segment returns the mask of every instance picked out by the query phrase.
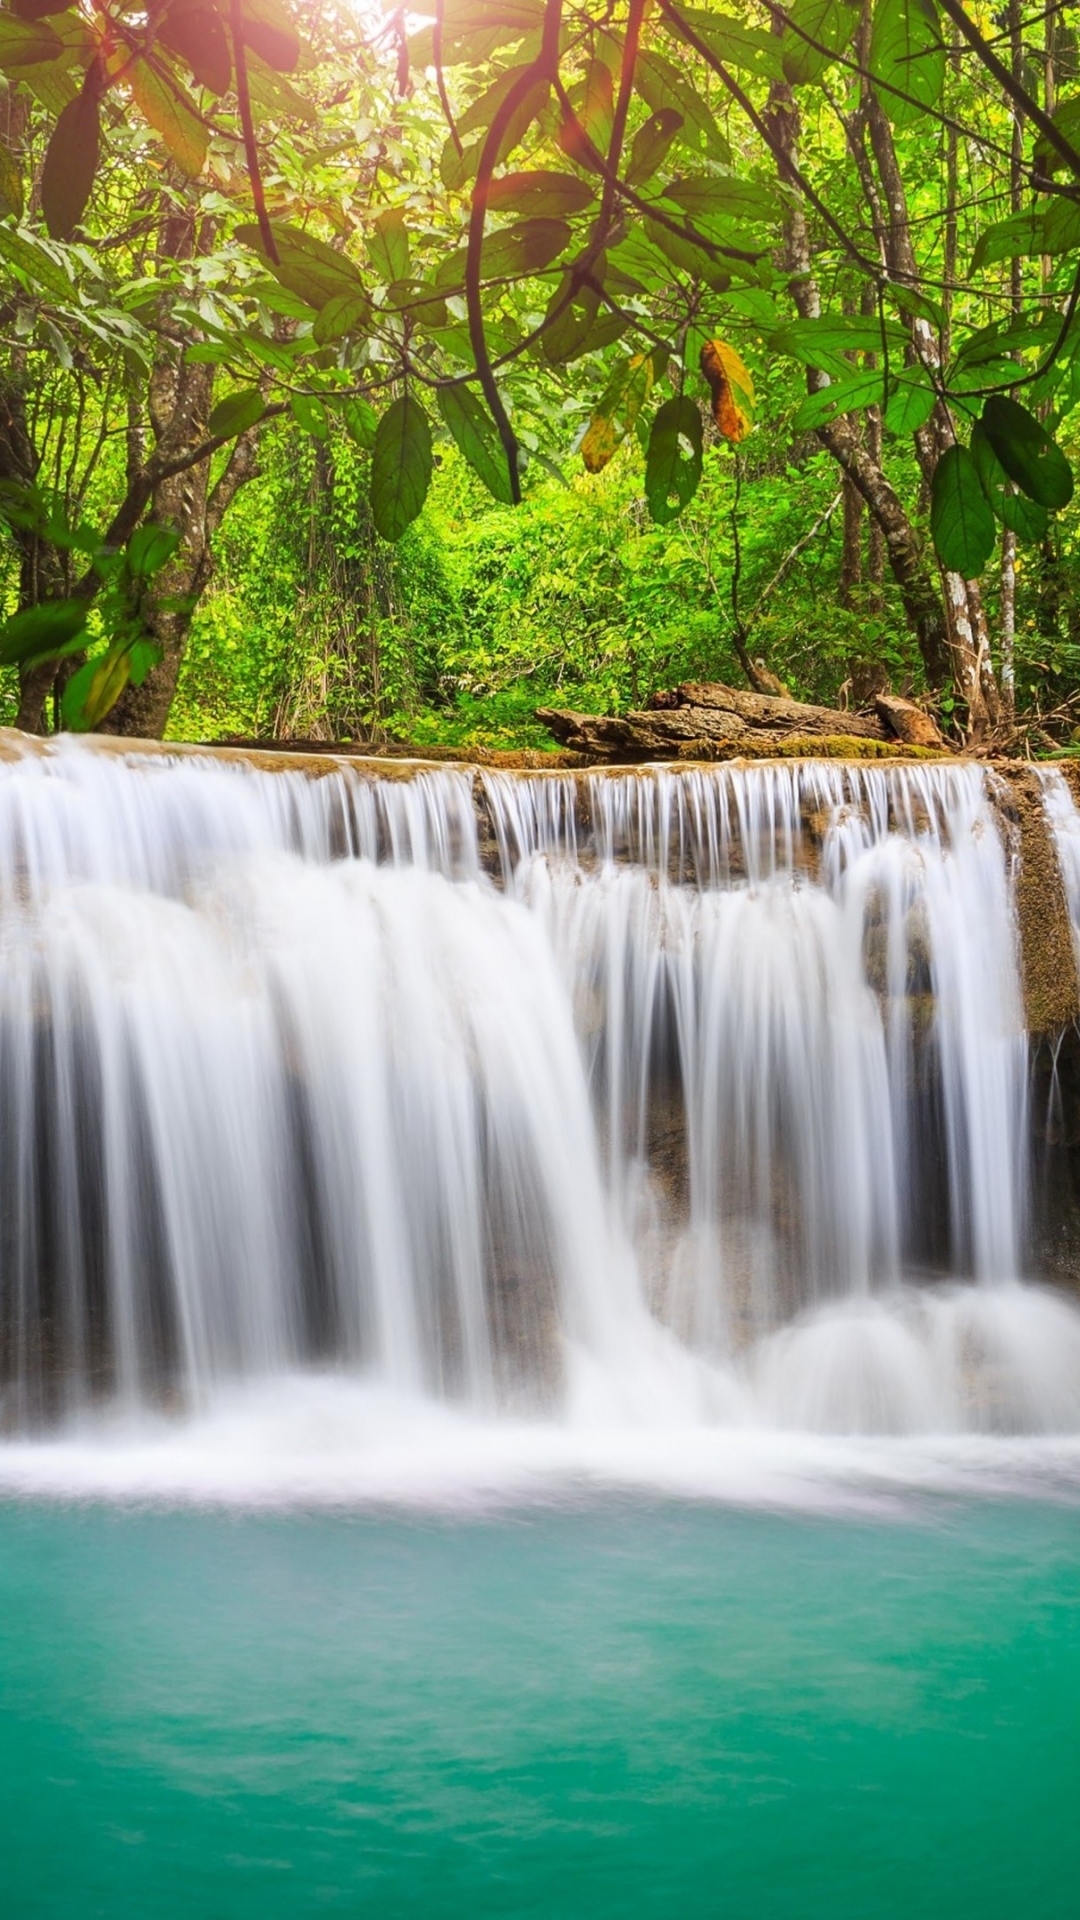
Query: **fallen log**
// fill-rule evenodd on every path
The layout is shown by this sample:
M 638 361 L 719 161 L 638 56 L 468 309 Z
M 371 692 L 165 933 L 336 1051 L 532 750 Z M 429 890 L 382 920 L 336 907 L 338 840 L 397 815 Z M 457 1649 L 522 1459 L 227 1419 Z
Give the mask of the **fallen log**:
M 906 752 L 918 755 L 948 751 L 932 718 L 912 702 L 888 694 L 877 697 L 873 712 L 844 712 L 783 696 L 733 689 L 721 683 L 688 682 L 653 695 L 646 709 L 619 715 L 591 715 L 572 710 L 540 708 L 536 715 L 566 750 L 606 764 L 632 764 L 651 761 L 805 756 L 890 758 Z
M 852 737 L 885 739 L 893 736 L 885 715 L 841 711 L 785 697 L 733 689 L 721 683 L 687 682 L 668 692 L 656 695 L 648 703 L 650 712 L 690 710 L 700 713 L 722 711 L 741 719 L 746 726 L 779 731 L 790 729 L 801 733 L 844 734 Z
M 946 743 L 931 716 L 914 703 L 892 695 L 882 694 L 875 697 L 875 708 L 880 718 L 895 737 L 909 745 L 946 750 Z

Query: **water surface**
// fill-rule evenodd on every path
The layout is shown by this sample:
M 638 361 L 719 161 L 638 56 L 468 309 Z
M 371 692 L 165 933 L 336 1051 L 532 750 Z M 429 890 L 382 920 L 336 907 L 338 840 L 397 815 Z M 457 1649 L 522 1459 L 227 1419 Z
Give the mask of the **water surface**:
M 1074 1919 L 1080 1903 L 1080 1519 L 1070 1502 L 930 1499 L 874 1514 L 806 1515 L 614 1497 L 472 1517 L 226 1512 L 11 1503 L 0 1508 L 0 1794 L 5 1914 L 12 1920 L 174 1920 L 352 1914 L 456 1920 L 489 1915 L 581 1917 L 730 1916 L 730 1920 Z

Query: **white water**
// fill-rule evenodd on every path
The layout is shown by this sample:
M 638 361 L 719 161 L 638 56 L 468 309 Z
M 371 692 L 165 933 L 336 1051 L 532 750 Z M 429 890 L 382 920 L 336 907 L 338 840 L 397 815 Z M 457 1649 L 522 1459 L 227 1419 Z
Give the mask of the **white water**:
M 200 758 L 120 758 L 62 738 L 51 750 L 0 765 L 0 1414 L 12 1434 L 61 1420 L 61 1436 L 0 1447 L 0 1484 L 207 1488 L 215 1460 L 223 1488 L 311 1487 L 362 1491 L 454 1476 L 511 1484 L 540 1472 L 705 1479 L 720 1434 L 853 1435 L 1071 1434 L 1080 1429 L 1080 1311 L 1050 1291 L 1021 1285 L 1027 1192 L 1024 1042 L 1008 866 L 979 770 L 794 767 L 559 779 L 485 775 L 480 836 L 470 775 L 450 770 L 374 784 L 350 769 L 316 780 Z

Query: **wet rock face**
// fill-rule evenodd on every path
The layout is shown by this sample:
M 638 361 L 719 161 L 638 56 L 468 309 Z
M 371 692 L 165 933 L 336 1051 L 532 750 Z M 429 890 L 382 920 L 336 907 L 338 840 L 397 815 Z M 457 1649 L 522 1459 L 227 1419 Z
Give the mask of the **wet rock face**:
M 1058 1285 L 1080 1293 L 1080 1031 L 1074 1026 L 1063 1033 L 1033 1043 L 1029 1090 L 1032 1160 L 1029 1246 L 1033 1271 Z

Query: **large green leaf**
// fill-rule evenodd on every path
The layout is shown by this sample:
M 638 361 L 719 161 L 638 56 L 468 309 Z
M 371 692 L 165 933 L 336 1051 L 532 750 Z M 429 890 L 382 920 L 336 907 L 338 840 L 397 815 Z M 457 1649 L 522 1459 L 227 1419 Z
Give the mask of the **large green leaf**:
M 693 400 L 684 395 L 666 402 L 658 411 L 652 423 L 646 455 L 645 489 L 651 517 L 662 525 L 677 517 L 696 492 L 701 477 L 703 456 L 703 426 L 700 410 Z
M 362 290 L 336 295 L 322 307 L 314 324 L 313 337 L 318 345 L 328 345 L 366 327 L 371 317 L 371 302 Z
M 859 11 L 846 0 L 795 0 L 788 12 L 789 25 L 783 39 L 782 59 L 784 75 L 792 85 L 813 83 L 822 75 L 837 56 L 844 53 L 853 38 L 858 25 Z
M 61 703 L 63 715 L 69 728 L 77 732 L 92 730 L 117 702 L 130 678 L 132 662 L 129 647 L 112 646 L 105 654 L 89 659 L 71 678 L 64 690 Z
M 89 198 L 97 168 L 100 136 L 98 92 L 85 85 L 80 94 L 66 105 L 57 120 L 45 155 L 40 187 L 42 211 L 49 234 L 55 239 L 67 239 L 81 219 Z
M 495 213 L 518 213 L 531 216 L 564 217 L 581 213 L 595 201 L 595 192 L 589 184 L 574 175 L 550 170 L 538 169 L 534 171 L 511 172 L 491 180 L 488 199 L 489 210 Z
M 884 410 L 884 422 L 889 431 L 899 436 L 915 433 L 927 422 L 934 408 L 937 396 L 929 378 L 923 373 L 914 371 L 901 377 Z
M 576 290 L 572 299 L 567 299 L 569 280 L 565 275 L 548 304 L 547 313 L 555 316 L 541 336 L 541 348 L 548 365 L 569 364 L 587 350 L 589 339 L 600 309 L 601 297 L 597 287 L 587 285 Z
M 342 423 L 351 439 L 364 451 L 370 452 L 374 446 L 378 420 L 375 410 L 361 395 L 344 400 L 339 410 Z
M 1067 506 L 1073 494 L 1073 474 L 1067 458 L 1035 416 L 1017 402 L 1005 395 L 998 394 L 988 397 L 984 403 L 981 425 L 995 455 L 1009 477 L 1030 499 L 1049 509 L 1057 510 Z
M 769 334 L 768 344 L 775 351 L 794 358 L 807 366 L 825 371 L 839 379 L 847 379 L 853 370 L 847 356 L 854 352 L 882 352 L 884 342 L 899 366 L 907 343 L 906 331 L 894 322 L 885 322 L 883 326 L 875 319 L 856 316 L 829 315 L 792 321 Z
M 947 57 L 934 0 L 875 0 L 869 58 L 869 68 L 883 87 L 883 105 L 896 127 L 917 123 L 925 109 L 935 107 L 943 90 Z M 888 90 L 891 86 L 909 97 L 903 100 Z
M 383 283 L 387 284 L 406 279 L 409 273 L 410 249 L 404 214 L 399 208 L 385 210 L 379 214 L 367 242 L 368 257 L 376 274 Z
M 541 271 L 565 251 L 572 237 L 572 230 L 565 221 L 544 217 L 516 223 L 511 227 L 486 233 L 481 254 L 481 278 L 486 281 L 518 277 Z M 448 293 L 464 285 L 468 249 L 460 247 L 444 258 L 435 273 L 435 287 L 441 291 Z
M 845 413 L 880 402 L 882 397 L 883 375 L 879 369 L 851 371 L 849 376 L 808 396 L 801 404 L 792 423 L 795 429 L 801 431 L 810 430 L 829 423 Z
M 494 497 L 503 504 L 512 505 L 513 498 L 506 455 L 493 420 L 478 395 L 465 386 L 439 388 L 438 403 L 444 421 L 460 451 Z
M 978 239 L 972 255 L 970 271 L 974 275 L 987 265 L 1003 260 L 1043 252 L 1044 214 L 1042 208 L 1030 208 L 994 223 L 983 230 Z
M 387 540 L 396 541 L 421 511 L 428 491 L 433 463 L 430 427 L 423 409 L 411 395 L 403 395 L 396 400 L 380 418 L 375 437 L 370 484 L 372 514 L 377 531 Z
M 1076 148 L 1080 149 L 1080 96 L 1073 96 L 1059 103 L 1051 117 L 1054 124 L 1065 138 Z M 1065 167 L 1067 163 L 1044 134 L 1040 134 L 1035 143 L 1033 154 L 1034 165 L 1042 172 L 1051 175 Z
M 56 33 L 44 20 L 27 21 L 5 12 L 0 17 L 0 71 L 17 73 L 19 69 L 50 62 L 63 54 L 63 42 Z
M 236 239 L 257 251 L 277 280 L 289 291 L 310 306 L 319 309 L 337 297 L 363 292 L 363 283 L 355 266 L 345 256 L 307 232 L 272 220 L 271 230 L 279 256 L 278 263 L 271 262 L 263 250 L 260 228 L 251 222 L 236 228 Z
M 749 72 L 762 79 L 779 79 L 781 75 L 781 52 L 784 42 L 766 30 L 729 15 L 716 14 L 700 8 L 680 7 L 679 15 L 723 62 L 732 69 Z M 681 38 L 678 22 L 673 22 L 665 14 L 662 23 L 668 32 Z
M 994 516 L 982 488 L 974 460 L 965 446 L 953 445 L 942 455 L 935 470 L 931 501 L 931 529 L 935 548 L 942 566 L 968 579 L 977 577 L 993 552 L 996 536 Z
M 161 42 L 180 55 L 188 65 L 196 82 L 217 95 L 226 94 L 231 83 L 232 65 L 230 50 L 222 20 L 216 8 L 206 0 L 173 0 L 157 31 Z
M 295 70 L 300 61 L 301 45 L 293 20 L 279 0 L 243 0 L 243 39 L 269 66 L 281 73 L 289 73 Z
M 0 627 L 0 664 L 5 666 L 61 656 L 81 644 L 90 606 L 85 599 L 71 599 L 44 602 L 9 618 Z
M 259 388 L 251 387 L 236 391 L 219 401 L 211 411 L 207 424 L 210 436 L 226 438 L 236 436 L 248 430 L 261 419 L 266 409 L 266 402 Z
M 663 200 L 671 202 L 711 237 L 710 224 L 719 219 L 775 222 L 782 210 L 777 195 L 769 186 L 729 174 L 677 179 L 664 188 Z
M 198 178 L 205 164 L 208 148 L 208 133 L 193 103 L 173 77 L 167 81 L 145 60 L 137 58 L 127 67 L 125 74 L 137 104 L 148 122 L 161 137 L 169 153 L 183 172 L 193 179 Z
M 1048 529 L 1049 522 L 1047 509 L 1016 490 L 998 459 L 981 423 L 977 421 L 972 431 L 970 448 L 983 489 L 996 517 L 1023 540 L 1041 541 Z
M 685 123 L 683 114 L 673 106 L 654 112 L 635 133 L 631 148 L 629 162 L 625 170 L 625 178 L 629 185 L 639 185 L 651 178 L 663 163 L 673 141 Z
M 682 70 L 655 52 L 650 51 L 640 54 L 635 77 L 637 91 L 655 114 L 667 108 L 679 111 L 689 127 L 696 131 L 713 157 L 725 163 L 732 159 L 730 143 L 718 125 L 708 104 L 698 91 L 689 70 Z

